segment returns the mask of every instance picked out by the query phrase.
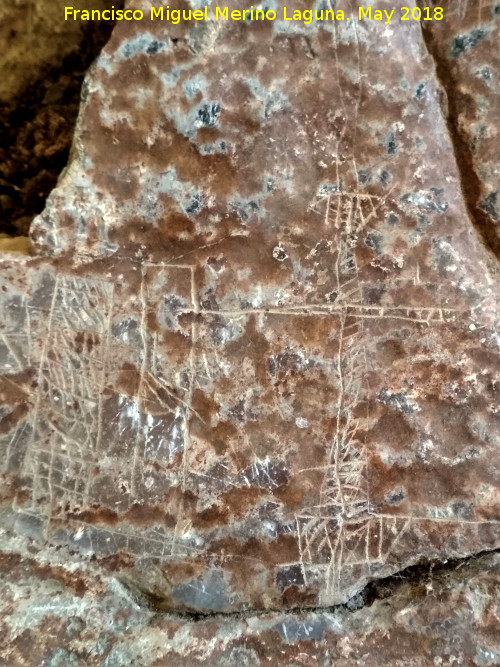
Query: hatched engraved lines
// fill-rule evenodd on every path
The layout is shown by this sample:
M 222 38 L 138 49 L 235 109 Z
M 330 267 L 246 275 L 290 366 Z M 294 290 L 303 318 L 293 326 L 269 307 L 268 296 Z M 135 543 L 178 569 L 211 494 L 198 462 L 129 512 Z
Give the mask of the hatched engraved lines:
M 29 339 L 25 336 L 14 336 L 2 333 L 0 333 L 0 370 L 6 372 L 20 372 L 24 366 L 22 355 L 22 351 Z M 21 343 L 21 349 L 19 349 L 19 343 Z
M 147 311 L 145 277 L 145 267 L 141 267 L 140 301 L 141 309 L 141 322 L 140 333 L 142 340 L 142 363 L 139 381 L 137 404 L 137 412 L 139 423 L 136 429 L 136 440 L 133 453 L 133 459 L 131 469 L 130 487 L 132 496 L 135 497 L 138 495 L 136 487 L 136 478 L 140 473 L 138 468 L 139 454 L 142 439 L 141 437 L 144 424 L 142 419 L 143 407 L 142 402 L 144 378 L 146 373 L 147 368 L 149 347 L 148 343 L 147 326 Z
M 11 373 L 20 372 L 32 363 L 33 350 L 32 349 L 33 341 L 31 315 L 26 296 L 15 295 L 14 297 L 0 304 L 0 372 Z
M 313 304 L 309 306 L 295 305 L 276 307 L 267 307 L 242 309 L 216 310 L 202 309 L 200 314 L 213 315 L 219 315 L 227 317 L 237 317 L 254 314 L 272 314 L 290 316 L 319 315 L 343 313 L 364 319 L 393 319 L 414 322 L 420 324 L 429 324 L 449 322 L 453 322 L 462 311 L 457 309 L 436 307 L 418 307 L 410 306 L 388 307 L 365 305 L 358 303 L 344 302 L 341 294 L 337 299 L 338 303 L 331 304 L 327 303 Z
M 48 320 L 48 331 L 42 351 L 38 379 L 38 390 L 33 417 L 33 435 L 25 459 L 24 474 L 31 479 L 32 501 L 31 510 L 37 514 L 43 505 L 49 521 L 57 506 L 85 503 L 89 478 L 94 464 L 99 430 L 99 396 L 102 395 L 106 347 L 102 342 L 109 334 L 109 313 L 111 309 L 113 288 L 110 284 L 97 280 L 58 276 L 55 285 Z
M 363 322 L 369 319 L 399 319 L 428 325 L 456 321 L 458 311 L 439 307 L 417 308 L 412 306 L 386 307 L 366 305 L 363 301 L 352 238 L 339 233 L 335 266 L 337 297 L 335 303 L 220 310 L 200 309 L 196 293 L 194 265 L 142 264 L 137 315 L 140 322 L 140 339 L 133 357 L 139 361 L 139 386 L 132 404 L 135 417 L 135 443 L 130 461 L 123 463 L 129 471 L 130 503 L 140 499 L 146 462 L 167 456 L 159 436 L 170 438 L 168 459 L 172 460 L 178 450 L 181 454 L 175 465 L 176 484 L 186 491 L 189 479 L 190 437 L 188 425 L 190 417 L 204 421 L 192 406 L 198 316 L 216 315 L 229 318 L 254 314 L 298 316 L 333 316 L 339 329 L 339 352 L 332 371 L 335 386 L 340 389 L 336 412 L 336 430 L 326 457 L 323 480 L 316 505 L 302 511 L 295 521 L 305 579 L 316 571 L 324 570 L 329 592 L 339 587 L 343 567 L 357 562 L 376 562 L 380 555 L 373 553 L 373 543 L 380 542 L 378 552 L 385 554 L 382 546 L 384 526 L 393 519 L 375 516 L 370 508 L 366 471 L 366 451 L 358 434 L 363 427 L 362 386 L 366 368 Z M 62 509 L 85 509 L 90 502 L 92 476 L 103 450 L 103 390 L 107 381 L 114 306 L 121 308 L 111 283 L 96 279 L 59 276 L 54 287 L 38 376 L 38 392 L 31 422 L 33 430 L 22 474 L 31 481 L 32 505 L 22 509 L 50 518 Z M 189 353 L 177 369 L 170 368 L 165 353 L 165 332 L 183 317 L 183 332 L 189 339 Z M 162 549 L 162 557 L 169 558 L 185 554 L 185 506 L 180 502 L 175 528 Z M 150 317 L 164 317 L 159 329 L 151 328 Z M 357 202 L 348 208 L 351 218 L 360 210 Z M 178 287 L 179 297 L 172 301 L 173 287 L 174 282 Z M 405 530 L 407 518 L 398 529 Z
M 131 475 L 131 496 L 139 497 L 136 484 L 143 481 L 144 460 L 159 456 L 161 450 L 168 450 L 172 458 L 178 448 L 177 441 L 182 437 L 182 445 L 180 469 L 180 483 L 182 490 L 186 489 L 190 449 L 189 419 L 192 414 L 201 419 L 192 406 L 194 378 L 194 344 L 196 337 L 196 318 L 192 316 L 189 328 L 190 347 L 185 371 L 174 385 L 172 377 L 165 377 L 168 361 L 160 355 L 159 333 L 148 334 L 148 317 L 152 315 L 165 318 L 160 324 L 166 329 L 172 326 L 178 315 L 194 315 L 198 310 L 195 286 L 194 266 L 188 265 L 168 265 L 146 264 L 142 267 L 140 301 L 141 305 L 141 324 L 143 347 L 142 353 L 143 357 L 138 395 L 138 410 L 140 422 L 137 432 Z M 181 541 L 185 519 L 185 508 L 180 501 L 175 526 L 170 545 L 170 555 L 183 555 L 185 548 Z M 181 293 L 172 298 L 165 295 L 169 287 L 170 277 L 178 280 L 180 275 L 185 290 L 177 289 Z M 169 442 L 154 438 L 153 434 L 161 430 Z M 153 403 L 157 406 L 155 417 L 150 414 Z M 162 310 L 169 308 L 168 315 Z
M 361 193 L 339 190 L 337 186 L 325 186 L 317 195 L 308 209 L 315 212 L 323 219 L 325 227 L 329 227 L 346 235 L 360 233 L 377 215 L 378 209 L 384 200 L 380 197 Z
M 97 553 L 104 556 L 113 555 L 121 551 L 131 553 L 138 557 L 144 557 L 148 559 L 155 558 L 165 561 L 172 560 L 181 557 L 196 556 L 200 551 L 199 547 L 185 541 L 181 544 L 174 545 L 174 535 L 159 527 L 139 532 L 128 529 L 126 525 L 117 528 L 93 526 L 73 520 L 69 522 L 75 535 L 74 542 L 82 551 L 87 551 L 92 554 Z
M 341 319 L 336 374 L 336 384 L 339 389 L 336 419 L 336 430 L 329 449 L 319 496 L 319 503 L 297 517 L 298 537 L 304 579 L 306 583 L 311 572 L 319 567 L 325 570 L 327 594 L 331 594 L 340 587 L 341 572 L 345 565 L 359 558 L 359 552 L 366 553 L 370 518 L 370 507 L 366 474 L 366 450 L 357 435 L 363 422 L 357 414 L 362 406 L 361 390 L 366 368 L 363 334 L 360 323 L 356 320 L 347 327 L 345 314 Z
M 341 308 L 339 339 L 336 369 L 336 385 L 339 390 L 337 402 L 336 428 L 327 457 L 318 503 L 296 517 L 302 575 L 305 583 L 321 574 L 325 585 L 324 595 L 327 600 L 340 590 L 344 568 L 359 564 L 371 564 L 374 535 L 373 514 L 370 505 L 367 478 L 367 451 L 357 434 L 363 426 L 360 411 L 363 407 L 362 387 L 367 368 L 362 315 L 380 318 L 384 310 L 375 308 L 367 313 L 363 300 L 354 248 L 358 232 L 366 226 L 370 216 L 364 217 L 355 194 L 338 193 L 336 205 L 332 207 L 331 192 L 312 205 L 318 213 L 318 204 L 323 203 L 325 224 L 333 223 L 337 230 L 343 230 L 336 235 L 336 257 L 337 307 Z M 378 522 L 379 552 L 376 557 L 382 559 L 383 523 Z M 404 310 L 396 313 L 404 318 L 413 319 L 414 311 Z M 430 309 L 423 317 L 429 324 L 436 314 Z M 371 199 L 373 216 L 377 210 Z M 438 320 L 444 319 L 444 314 L 438 313 Z

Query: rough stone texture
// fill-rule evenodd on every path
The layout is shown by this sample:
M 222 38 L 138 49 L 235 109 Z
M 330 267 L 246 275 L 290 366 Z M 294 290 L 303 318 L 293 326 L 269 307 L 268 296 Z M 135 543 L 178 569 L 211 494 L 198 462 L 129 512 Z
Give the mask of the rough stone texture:
M 494 554 L 471 561 L 448 564 L 447 568 L 425 568 L 419 574 L 417 582 L 406 573 L 354 598 L 346 606 L 323 610 L 241 615 L 216 615 L 198 619 L 154 612 L 138 605 L 117 581 L 112 587 L 90 568 L 82 575 L 9 555 L 0 559 L 0 571 L 9 577 L 2 594 L 3 603 L 10 613 L 3 624 L 0 645 L 0 664 L 29 667 L 33 665 L 129 667 L 194 667 L 205 665 L 212 667 L 255 667 L 278 664 L 293 667 L 369 666 L 410 667 L 473 665 L 488 667 L 500 663 L 500 555 Z
M 457 563 L 437 593 L 428 575 L 417 579 L 428 595 L 397 589 L 386 609 L 379 590 L 371 607 L 365 601 L 372 584 L 423 561 L 440 563 L 500 547 L 498 264 L 464 184 L 466 180 L 450 118 L 442 117 L 444 59 L 432 45 L 450 49 L 462 24 L 448 9 L 449 26 L 424 36 L 418 23 L 273 23 L 120 24 L 87 79 L 72 161 L 31 230 L 38 258 L 3 259 L 0 281 L 0 446 L 4 450 L 2 524 L 5 548 L 7 664 L 35 664 L 44 650 L 49 664 L 197 664 L 266 664 L 265 651 L 286 665 L 338 659 L 347 664 L 412 664 L 495 664 L 498 659 L 498 611 L 492 598 L 498 578 L 495 555 Z M 493 6 L 479 18 L 497 39 L 500 20 Z M 24 646 L 32 628 L 45 636 L 40 645 Z M 477 177 L 488 187 L 493 183 L 494 166 Z M 319 610 L 348 602 L 361 610 Z M 92 617 L 69 627 L 67 616 Z M 493 152 L 476 165 L 494 164 Z M 353 3 L 337 2 L 351 16 Z M 134 631 L 122 642 L 119 628 Z M 466 581 L 470 562 L 476 577 Z
M 429 49 L 436 60 L 438 76 L 446 93 L 446 115 L 461 177 L 461 186 L 470 216 L 485 244 L 500 258 L 500 201 L 498 156 L 500 143 L 498 119 L 500 114 L 500 51 L 498 47 L 498 26 L 500 19 L 500 1 L 480 0 L 474 3 L 460 0 L 453 4 L 446 21 L 424 24 L 424 35 Z

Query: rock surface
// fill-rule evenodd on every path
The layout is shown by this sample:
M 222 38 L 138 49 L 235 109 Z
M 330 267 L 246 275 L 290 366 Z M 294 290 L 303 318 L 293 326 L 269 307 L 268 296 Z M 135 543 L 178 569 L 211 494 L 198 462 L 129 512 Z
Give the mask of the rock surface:
M 500 3 L 481 0 L 477 2 L 457 2 L 453 12 L 449 12 L 446 21 L 424 24 L 424 38 L 436 62 L 437 74 L 446 94 L 448 126 L 460 173 L 462 190 L 469 215 L 486 245 L 500 258 L 500 203 L 498 153 L 500 142 L 498 120 L 500 112 L 500 52 L 498 48 L 498 23 L 500 19 Z
M 0 664 L 29 667 L 33 665 L 129 667 L 195 667 L 203 665 L 218 667 L 284 665 L 292 667 L 378 665 L 393 667 L 414 667 L 468 665 L 493 666 L 500 662 L 500 635 L 498 631 L 500 608 L 500 558 L 497 553 L 474 560 L 448 564 L 445 568 L 426 568 L 415 575 L 406 572 L 352 599 L 347 605 L 333 609 L 226 616 L 222 614 L 196 618 L 154 612 L 136 603 L 118 582 L 112 587 L 89 567 L 83 575 L 8 555 L 0 560 L 0 572 L 9 578 L 3 589 L 3 604 L 12 611 L 2 626 L 0 645 Z
M 412 664 L 494 664 L 498 661 L 497 556 L 468 557 L 500 547 L 499 279 L 494 220 L 475 215 L 495 187 L 494 115 L 489 152 L 469 149 L 475 176 L 469 176 L 456 145 L 470 140 L 471 124 L 458 124 L 462 97 L 446 108 L 443 71 L 464 27 L 498 37 L 500 21 L 495 3 L 472 17 L 472 3 L 448 5 L 445 24 L 423 29 L 414 21 L 383 26 L 375 22 L 266 22 L 120 23 L 86 80 L 72 160 L 31 231 L 38 258 L 3 258 L 0 277 L 0 447 L 3 453 L 1 522 L 5 557 L 6 664 L 36 664 L 44 650 L 52 664 L 199 664 L 266 664 L 266 649 L 284 664 L 310 664 L 312 650 L 324 664 L 336 657 L 348 664 Z M 442 572 L 437 593 L 427 573 L 409 590 L 398 589 L 388 602 L 365 603 L 371 586 L 420 562 L 443 562 L 463 559 Z M 474 58 L 481 39 L 468 44 L 467 68 L 490 67 L 493 79 L 484 108 L 498 104 L 498 67 L 488 51 Z M 46 649 L 23 646 L 35 627 L 48 636 Z M 471 83 L 466 66 L 452 64 L 461 92 Z M 335 5 L 354 17 L 354 5 L 346 0 Z M 149 2 L 130 2 L 129 7 L 148 9 Z M 123 642 L 120 628 L 134 631 Z M 474 178 L 473 195 L 463 185 Z

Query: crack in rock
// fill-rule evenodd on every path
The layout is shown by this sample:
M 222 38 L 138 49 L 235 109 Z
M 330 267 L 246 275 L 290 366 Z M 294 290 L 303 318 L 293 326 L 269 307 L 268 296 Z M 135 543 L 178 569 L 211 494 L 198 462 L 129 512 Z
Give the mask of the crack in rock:
M 496 260 L 500 262 L 500 240 L 495 223 L 495 218 L 491 215 L 488 207 L 484 185 L 478 174 L 470 144 L 470 140 L 460 126 L 460 116 L 467 104 L 467 94 L 460 89 L 460 83 L 454 70 L 454 65 L 442 54 L 436 37 L 431 25 L 420 22 L 424 43 L 429 54 L 433 61 L 437 80 L 445 96 L 444 104 L 441 105 L 445 119 L 455 158 L 463 198 L 471 223 L 485 246 L 492 252 Z M 485 36 L 478 30 L 475 38 L 471 37 L 468 43 L 468 49 L 478 43 L 480 35 Z M 422 11 L 426 5 L 425 0 L 416 0 L 416 4 Z M 457 48 L 455 40 L 455 50 L 451 51 L 452 57 L 457 57 Z
M 298 607 L 285 610 L 271 609 L 264 612 L 255 609 L 251 609 L 235 612 L 201 612 L 188 609 L 172 611 L 173 603 L 169 594 L 157 588 L 149 589 L 136 581 L 123 577 L 116 578 L 134 604 L 144 611 L 164 615 L 169 618 L 197 623 L 211 619 L 247 619 L 258 614 L 260 618 L 279 613 L 289 616 L 326 612 L 356 612 L 364 608 L 372 606 L 377 600 L 387 600 L 398 594 L 403 587 L 407 588 L 406 596 L 414 600 L 424 597 L 437 585 L 443 586 L 451 580 L 467 579 L 473 574 L 490 569 L 492 556 L 500 553 L 500 549 L 494 549 L 458 558 L 429 560 L 425 559 L 385 577 L 372 580 L 343 603 L 328 606 Z

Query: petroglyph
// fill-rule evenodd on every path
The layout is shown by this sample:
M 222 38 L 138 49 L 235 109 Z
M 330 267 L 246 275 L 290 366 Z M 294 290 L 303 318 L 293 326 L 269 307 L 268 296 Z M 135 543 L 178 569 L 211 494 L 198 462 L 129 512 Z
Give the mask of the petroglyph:
M 330 409 L 335 431 L 326 443 L 321 465 L 297 471 L 299 476 L 315 470 L 322 475 L 314 502 L 297 512 L 285 532 L 296 536 L 303 587 L 324 580 L 323 600 L 340 596 L 347 573 L 357 567 L 383 566 L 392 550 L 419 517 L 381 514 L 369 500 L 369 452 L 363 440 L 370 423 L 365 321 L 382 319 L 428 327 L 461 323 L 457 309 L 437 307 L 375 307 L 364 303 L 356 262 L 356 246 L 341 229 L 336 232 L 335 303 L 298 304 L 269 308 L 246 308 L 238 311 L 200 308 L 194 278 L 195 265 L 135 264 L 135 291 L 127 294 L 123 282 L 117 286 L 107 280 L 58 275 L 42 312 L 46 323 L 32 413 L 14 432 L 7 446 L 7 465 L 19 439 L 29 440 L 20 467 L 24 491 L 13 500 L 15 512 L 41 519 L 45 538 L 56 544 L 67 544 L 84 554 L 97 553 L 104 556 L 123 551 L 141 559 L 169 562 L 184 556 L 204 556 L 204 538 L 190 527 L 185 500 L 179 500 L 172 529 L 157 525 L 144 533 L 125 521 L 115 528 L 94 526 L 85 520 L 95 508 L 107 506 L 105 486 L 119 485 L 124 495 L 119 507 L 130 512 L 149 489 L 156 498 L 176 488 L 183 493 L 199 490 L 200 478 L 208 496 L 216 500 L 220 489 L 259 488 L 278 489 L 291 477 L 286 465 L 256 460 L 252 453 L 246 473 L 224 456 L 218 460 L 226 479 L 212 475 L 213 463 L 199 467 L 200 439 L 211 425 L 192 403 L 196 387 L 212 383 L 224 364 L 217 357 L 217 346 L 210 352 L 199 331 L 210 331 L 212 319 L 229 322 L 264 317 L 260 327 L 268 337 L 278 335 L 282 318 L 307 319 L 316 329 L 325 318 L 335 335 L 336 349 L 330 360 L 309 359 L 298 347 L 295 364 L 299 378 L 308 376 L 318 364 L 335 399 Z M 172 367 L 165 352 L 169 337 L 180 332 L 186 348 Z M 293 407 L 288 416 L 278 393 L 274 409 L 265 408 L 269 417 L 283 419 L 284 428 L 290 418 L 298 419 Z M 32 310 L 29 299 L 21 300 L 16 311 L 26 317 Z M 4 369 L 20 371 L 29 364 L 23 348 L 17 367 Z M 242 425 L 247 421 L 246 409 L 262 415 L 262 407 L 242 408 Z M 285 346 L 276 350 L 285 359 L 293 353 Z M 308 429 L 312 416 L 297 421 Z M 66 517 L 67 529 L 61 529 L 58 520 Z M 123 437 L 125 446 L 108 442 Z M 282 362 L 272 372 L 278 380 Z M 25 348 L 31 338 L 24 335 Z M 7 346 L 8 360 L 14 357 Z M 9 334 L 5 325 L 4 341 Z
M 498 465 L 498 278 L 475 227 L 471 226 L 440 105 L 441 96 L 418 22 L 381 31 L 375 24 L 245 25 L 227 21 L 216 30 L 180 24 L 171 35 L 160 22 L 153 22 L 145 36 L 140 25 L 119 26 L 88 78 L 73 160 L 32 229 L 36 258 L 3 258 L 0 276 L 0 442 L 4 488 L 1 525 L 16 549 L 29 547 L 48 558 L 62 553 L 77 568 L 91 562 L 145 595 L 162 610 L 218 612 L 327 605 L 343 602 L 374 578 L 389 576 L 420 558 L 447 559 L 498 547 L 500 536 L 495 469 Z M 489 212 L 494 214 L 494 198 L 485 192 Z M 468 12 L 460 2 L 453 16 Z

